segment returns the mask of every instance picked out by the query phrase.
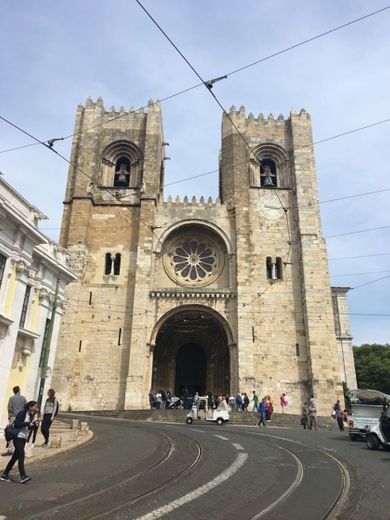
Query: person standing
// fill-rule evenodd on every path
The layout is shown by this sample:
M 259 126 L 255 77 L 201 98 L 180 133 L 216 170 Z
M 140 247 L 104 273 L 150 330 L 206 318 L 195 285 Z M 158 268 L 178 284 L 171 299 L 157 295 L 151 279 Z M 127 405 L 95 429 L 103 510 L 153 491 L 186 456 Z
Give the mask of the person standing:
M 27 401 L 25 397 L 20 394 L 20 387 L 16 385 L 13 389 L 13 393 L 14 395 L 9 398 L 8 405 L 8 419 L 9 425 L 13 425 L 15 419 L 19 412 L 24 410 L 24 406 L 26 405 Z M 6 444 L 7 451 L 2 456 L 12 455 L 13 451 L 9 448 L 11 441 Z
M 58 412 L 59 405 L 57 400 L 55 397 L 55 393 L 54 389 L 48 389 L 48 398 L 46 399 L 43 412 L 43 416 L 41 428 L 41 432 L 45 440 L 42 446 L 44 448 L 48 447 L 49 435 L 49 431 L 53 421 Z
M 283 414 L 284 412 L 285 407 L 289 404 L 288 403 L 285 392 L 284 394 L 283 392 L 282 395 L 280 397 L 280 404 L 282 411 Z
M 252 393 L 253 395 L 252 399 L 253 401 L 253 412 L 258 411 L 259 402 L 259 398 L 255 390 L 254 389 Z
M 340 402 L 341 401 L 337 400 L 333 408 L 338 425 L 340 431 L 344 431 L 343 416 L 343 412 L 341 408 Z
M 266 427 L 266 409 L 265 398 L 263 398 L 258 407 L 259 416 L 260 420 L 259 419 L 258 426 L 264 425 L 262 426 L 265 427 Z
M 249 398 L 245 392 L 244 392 L 242 396 L 242 403 L 243 401 L 242 407 L 244 412 L 246 412 L 248 408 L 249 404 Z
M 38 404 L 36 406 L 37 410 L 33 417 L 32 425 L 29 430 L 27 438 L 27 443 L 29 443 L 31 438 L 32 438 L 32 440 L 31 447 L 34 448 L 36 440 L 37 433 L 39 428 L 39 425 L 42 420 L 42 418 L 40 412 L 40 408 Z
M 24 410 L 20 411 L 17 415 L 14 422 L 14 427 L 17 431 L 17 436 L 13 440 L 14 448 L 14 452 L 1 477 L 0 478 L 1 481 L 10 482 L 9 473 L 13 467 L 16 461 L 18 461 L 18 467 L 20 475 L 20 483 L 25 483 L 32 479 L 26 474 L 24 465 L 25 453 L 25 446 L 29 428 L 34 425 L 33 419 L 38 410 L 37 404 L 35 401 L 31 401 L 25 404 Z
M 238 392 L 235 398 L 235 403 L 237 411 L 243 411 L 242 408 L 242 403 L 243 405 L 242 398 L 242 397 L 240 393 Z
M 302 407 L 301 424 L 305 430 L 307 429 L 309 422 L 309 408 L 308 403 L 309 402 L 305 401 Z
M 314 398 L 311 398 L 309 404 L 309 429 L 312 430 L 314 426 L 314 430 L 318 430 L 317 425 L 317 410 Z

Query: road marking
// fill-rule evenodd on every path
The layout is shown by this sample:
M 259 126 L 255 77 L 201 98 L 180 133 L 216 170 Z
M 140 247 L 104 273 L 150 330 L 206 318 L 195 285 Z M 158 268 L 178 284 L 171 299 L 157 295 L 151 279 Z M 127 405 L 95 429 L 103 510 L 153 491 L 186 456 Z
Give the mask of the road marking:
M 193 428 L 192 427 L 191 431 L 200 432 L 201 433 L 205 433 L 205 431 Z
M 223 436 L 216 434 L 214 434 L 214 436 L 222 440 L 229 441 L 229 439 Z
M 185 504 L 194 500 L 204 495 L 230 478 L 244 465 L 248 457 L 248 453 L 239 453 L 236 459 L 232 465 L 219 475 L 209 482 L 182 497 L 143 516 L 138 518 L 137 520 L 156 520 Z
M 232 443 L 232 444 L 236 449 L 240 451 L 244 451 L 244 447 L 241 445 L 237 443 Z
M 318 448 L 320 448 L 326 451 L 337 452 L 337 450 L 333 448 L 324 447 L 319 445 L 318 444 Z

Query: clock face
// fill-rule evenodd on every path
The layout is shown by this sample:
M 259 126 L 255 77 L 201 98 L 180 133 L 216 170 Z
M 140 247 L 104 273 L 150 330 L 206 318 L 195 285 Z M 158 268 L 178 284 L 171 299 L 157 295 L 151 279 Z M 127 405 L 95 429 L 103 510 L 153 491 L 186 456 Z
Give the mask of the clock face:
M 257 203 L 257 209 L 260 214 L 267 220 L 276 221 L 284 216 L 284 211 L 282 205 L 273 191 L 262 190 L 259 194 L 260 199 Z

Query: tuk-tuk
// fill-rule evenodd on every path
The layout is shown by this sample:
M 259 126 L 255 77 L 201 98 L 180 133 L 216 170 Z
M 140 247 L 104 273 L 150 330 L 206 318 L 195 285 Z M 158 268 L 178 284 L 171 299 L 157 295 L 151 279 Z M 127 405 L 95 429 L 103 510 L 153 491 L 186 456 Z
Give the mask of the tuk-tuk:
M 206 421 L 213 422 L 219 425 L 222 425 L 230 419 L 229 413 L 227 409 L 223 409 L 217 408 L 213 410 L 208 407 L 208 396 L 201 396 L 193 405 L 190 412 L 186 415 L 186 423 L 191 424 L 195 421 Z
M 381 445 L 385 450 L 390 450 L 390 407 L 389 405 L 383 413 L 378 424 L 374 426 L 366 436 L 366 445 L 368 449 L 373 450 L 377 450 Z

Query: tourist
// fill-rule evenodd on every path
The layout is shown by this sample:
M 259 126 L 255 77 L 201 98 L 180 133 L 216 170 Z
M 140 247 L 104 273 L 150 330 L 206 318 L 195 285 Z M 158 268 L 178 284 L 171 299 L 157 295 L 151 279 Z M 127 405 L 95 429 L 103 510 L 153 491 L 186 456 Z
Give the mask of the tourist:
M 280 404 L 282 412 L 283 414 L 285 408 L 288 404 L 288 403 L 285 392 L 284 394 L 283 392 L 282 395 L 280 397 Z
M 8 405 L 8 423 L 12 426 L 16 417 L 19 412 L 24 410 L 24 407 L 27 401 L 25 397 L 20 394 L 20 387 L 16 385 L 13 389 L 13 393 L 14 395 L 9 398 Z M 9 448 L 10 444 L 10 441 L 6 443 L 6 452 L 2 454 L 3 456 L 12 455 L 13 451 Z
M 234 411 L 235 409 L 235 398 L 234 396 L 230 396 L 228 399 L 229 411 Z
M 152 389 L 149 393 L 149 399 L 150 409 L 154 409 L 156 407 L 156 403 L 154 391 L 153 393 Z
M 241 394 L 238 392 L 235 398 L 235 404 L 237 411 L 243 411 L 242 406 L 243 403 Z
M 258 426 L 264 425 L 262 426 L 265 427 L 266 427 L 266 412 L 265 414 L 266 409 L 265 398 L 263 398 L 258 407 L 259 416 L 260 420 L 259 419 Z
M 32 449 L 35 446 L 36 438 L 39 427 L 39 425 L 42 420 L 42 418 L 40 412 L 40 408 L 38 404 L 36 406 L 37 410 L 33 417 L 32 424 L 29 430 L 27 439 L 27 443 L 29 443 L 32 436 L 32 441 L 31 445 Z
M 45 440 L 41 447 L 47 448 L 49 439 L 49 431 L 51 427 L 53 421 L 55 417 L 58 413 L 59 405 L 57 400 L 55 397 L 55 393 L 54 389 L 48 389 L 48 397 L 45 402 L 43 413 L 43 416 L 41 428 L 41 432 Z
M 225 396 L 221 394 L 218 398 L 218 403 L 217 410 L 220 411 L 228 411 L 228 405 Z
M 309 408 L 308 403 L 309 402 L 305 401 L 302 407 L 301 424 L 305 430 L 306 430 L 309 424 Z
M 333 407 L 333 412 L 334 410 L 336 421 L 337 419 L 338 426 L 340 431 L 344 431 L 343 416 L 343 412 L 341 408 L 340 402 L 341 401 L 337 400 Z
M 243 393 L 243 403 L 242 408 L 243 406 L 243 411 L 247 411 L 249 404 L 249 398 L 246 393 Z
M 272 416 L 273 410 L 273 405 L 271 397 L 268 395 L 266 395 L 264 399 L 265 399 L 265 409 L 266 419 L 270 421 Z
M 253 407 L 252 411 L 254 412 L 256 411 L 257 413 L 259 402 L 259 398 L 255 390 L 253 390 L 252 395 L 253 393 L 252 399 L 253 403 Z
M 314 398 L 311 398 L 309 404 L 309 429 L 312 430 L 314 426 L 314 430 L 318 430 L 317 425 L 317 410 Z
M 9 473 L 13 467 L 16 461 L 18 461 L 18 467 L 20 475 L 20 483 L 24 484 L 32 479 L 26 474 L 24 465 L 25 453 L 25 446 L 29 427 L 34 426 L 33 419 L 34 415 L 38 410 L 37 404 L 35 401 L 31 401 L 26 403 L 23 410 L 18 413 L 14 422 L 14 428 L 18 431 L 16 438 L 13 439 L 14 448 L 14 452 L 0 479 L 2 481 L 7 482 L 11 482 L 9 475 Z

